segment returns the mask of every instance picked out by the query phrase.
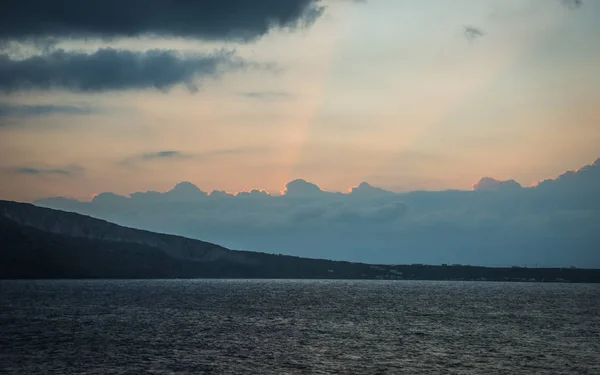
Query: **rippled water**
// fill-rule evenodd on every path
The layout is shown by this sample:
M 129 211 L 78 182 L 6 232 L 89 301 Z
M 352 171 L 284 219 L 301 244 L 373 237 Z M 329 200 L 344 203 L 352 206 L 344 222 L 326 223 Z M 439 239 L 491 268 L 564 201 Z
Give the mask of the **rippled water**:
M 599 285 L 380 281 L 260 281 L 174 280 L 166 281 L 0 281 L 0 374 L 123 374 L 127 373 L 214 374 L 432 374 L 446 373 L 465 374 L 600 374 L 600 289 Z

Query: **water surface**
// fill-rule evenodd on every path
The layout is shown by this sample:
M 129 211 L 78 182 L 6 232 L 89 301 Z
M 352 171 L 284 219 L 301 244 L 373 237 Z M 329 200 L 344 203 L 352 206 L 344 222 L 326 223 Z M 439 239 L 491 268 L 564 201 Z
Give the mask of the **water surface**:
M 600 374 L 600 289 L 599 285 L 470 282 L 211 280 L 90 281 L 0 281 L 0 374 L 122 374 L 145 373 L 176 374 L 481 374 Z

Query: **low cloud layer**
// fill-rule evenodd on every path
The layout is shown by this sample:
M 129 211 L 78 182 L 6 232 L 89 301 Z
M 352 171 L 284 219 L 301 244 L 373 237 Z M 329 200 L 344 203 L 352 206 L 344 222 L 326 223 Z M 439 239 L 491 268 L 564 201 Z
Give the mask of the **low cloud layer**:
M 0 90 L 7 92 L 31 89 L 41 90 L 60 89 L 79 92 L 98 92 L 112 90 L 147 89 L 168 90 L 176 85 L 182 84 L 192 91 L 197 90 L 198 80 L 204 78 L 215 78 L 228 71 L 248 67 L 254 65 L 237 57 L 233 51 L 220 51 L 210 54 L 185 55 L 169 50 L 153 50 L 142 52 L 105 48 L 90 54 L 78 52 L 59 50 L 17 61 L 6 54 L 0 54 Z
M 128 0 L 90 0 L 83 3 L 79 0 L 62 0 L 58 1 L 38 0 L 4 0 L 0 14 L 0 40 L 48 37 L 63 38 L 126 38 L 151 35 L 192 38 L 210 40 L 252 40 L 267 33 L 272 27 L 295 27 L 310 24 L 320 16 L 323 10 L 319 0 Z
M 323 191 L 318 185 L 300 179 L 289 182 L 280 196 L 257 190 L 234 194 L 218 191 L 206 192 L 189 182 L 183 182 L 166 192 L 138 192 L 126 197 L 104 192 L 88 203 L 61 198 L 41 200 L 38 205 L 74 211 L 138 228 L 182 235 L 218 243 L 227 247 L 311 257 L 380 263 L 453 263 L 491 265 L 527 265 L 600 267 L 600 254 L 597 247 L 600 240 L 600 160 L 575 171 L 571 171 L 532 187 L 522 187 L 513 180 L 503 181 L 483 177 L 471 191 L 453 191 L 396 193 L 362 183 L 345 193 Z M 164 151 L 151 157 L 176 157 L 177 153 Z

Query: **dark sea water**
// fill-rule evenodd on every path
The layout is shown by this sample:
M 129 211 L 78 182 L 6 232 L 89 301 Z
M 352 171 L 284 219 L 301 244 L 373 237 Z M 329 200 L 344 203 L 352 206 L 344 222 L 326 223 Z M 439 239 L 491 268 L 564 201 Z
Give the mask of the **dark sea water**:
M 511 283 L 377 281 L 170 281 L 0 281 L 0 374 L 393 374 L 600 374 L 600 285 Z

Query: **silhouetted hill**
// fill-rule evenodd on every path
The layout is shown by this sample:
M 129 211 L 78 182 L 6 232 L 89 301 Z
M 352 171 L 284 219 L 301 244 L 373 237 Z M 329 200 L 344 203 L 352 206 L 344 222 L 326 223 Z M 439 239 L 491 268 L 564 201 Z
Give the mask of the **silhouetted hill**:
M 82 215 L 38 207 L 23 203 L 0 201 L 0 278 L 234 278 L 332 278 L 379 279 L 479 280 L 562 281 L 585 282 L 600 282 L 600 270 L 560 269 L 493 268 L 460 266 L 393 265 L 379 265 L 312 259 L 244 251 L 235 251 L 207 242 L 128 228 Z

